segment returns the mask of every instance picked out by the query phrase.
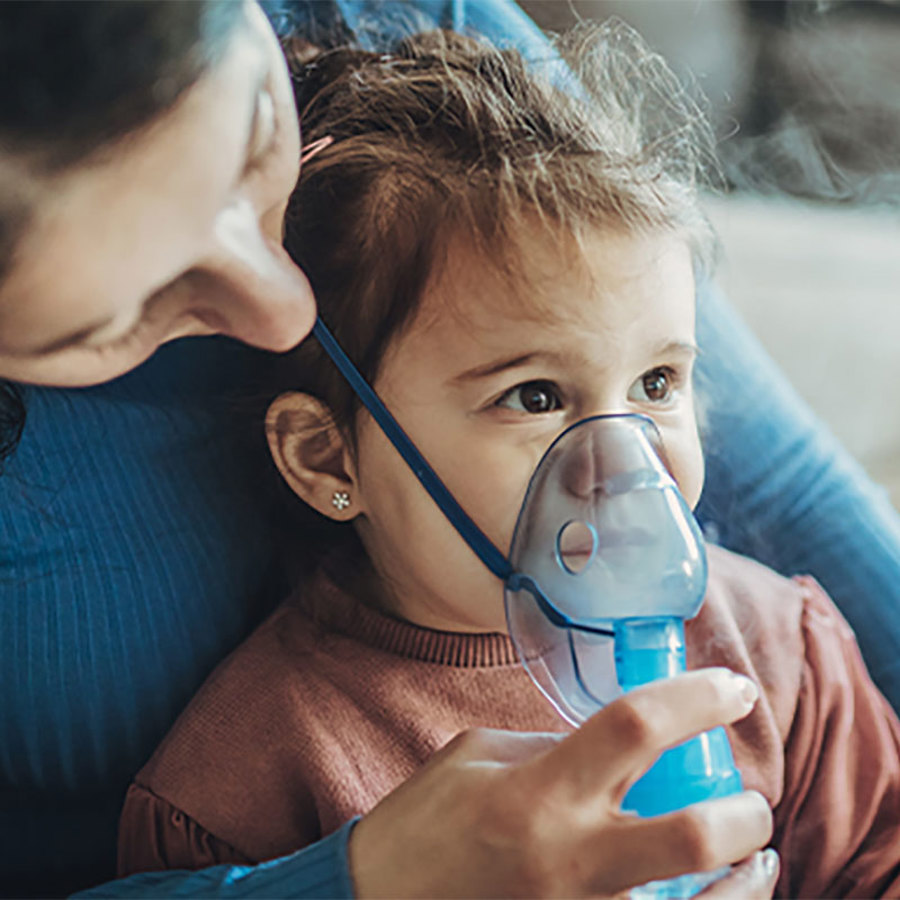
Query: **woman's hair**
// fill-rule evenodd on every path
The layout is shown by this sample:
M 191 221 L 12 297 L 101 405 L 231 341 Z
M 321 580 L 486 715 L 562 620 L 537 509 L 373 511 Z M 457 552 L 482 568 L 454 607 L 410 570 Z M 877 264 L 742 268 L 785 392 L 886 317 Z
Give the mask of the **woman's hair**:
M 9 0 L 0 5 L 0 53 L 7 75 L 7 85 L 0 97 L 0 143 L 4 154 L 20 154 L 43 171 L 53 171 L 75 164 L 97 149 L 147 122 L 174 104 L 178 97 L 224 54 L 234 25 L 245 18 L 243 4 L 205 0 L 183 3 L 154 0 L 55 2 L 34 3 L 29 0 Z
M 371 384 L 387 346 L 414 317 L 428 279 L 439 269 L 448 240 L 462 237 L 510 278 L 515 278 L 516 233 L 524 226 L 544 228 L 547 240 L 572 240 L 591 228 L 615 228 L 637 233 L 665 230 L 685 236 L 702 265 L 711 247 L 710 233 L 698 204 L 697 191 L 712 157 L 712 140 L 704 117 L 663 61 L 628 26 L 617 21 L 580 28 L 556 44 L 560 57 L 529 64 L 518 54 L 450 33 L 433 32 L 406 39 L 389 55 L 338 49 L 294 69 L 295 91 L 306 144 L 329 136 L 333 142 L 305 162 L 288 210 L 285 246 L 312 282 L 322 317 Z M 316 341 L 307 341 L 286 358 L 280 384 L 321 398 L 333 412 L 335 422 L 352 445 L 358 404 L 354 394 Z
M 39 177 L 59 172 L 73 166 L 172 107 L 184 91 L 223 55 L 235 25 L 245 18 L 244 6 L 239 2 L 150 0 L 61 2 L 24 0 L 0 2 L 0 55 L 6 75 L 0 98 L 0 284 L 30 217 L 29 201 L 20 195 L 19 171 Z M 0 462 L 12 450 L 21 431 L 25 411 L 17 387 L 0 381 Z

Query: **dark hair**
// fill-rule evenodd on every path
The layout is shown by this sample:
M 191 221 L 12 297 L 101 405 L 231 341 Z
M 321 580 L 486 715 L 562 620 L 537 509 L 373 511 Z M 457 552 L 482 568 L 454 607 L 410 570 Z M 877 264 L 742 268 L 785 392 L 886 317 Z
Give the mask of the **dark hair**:
M 6 75 L 6 85 L 0 93 L 0 179 L 14 177 L 18 169 L 39 177 L 70 168 L 173 106 L 182 93 L 223 55 L 234 26 L 245 18 L 243 3 L 220 0 L 127 0 L 82 0 L 73 3 L 66 0 L 7 0 L 0 4 L 0 55 Z M 30 221 L 28 202 L 0 183 L 0 280 L 9 266 L 18 240 Z M 16 386 L 0 383 L 0 462 L 11 450 L 22 427 L 24 408 Z
M 125 2 L 82 0 L 77 3 L 56 0 L 34 3 L 29 0 L 9 0 L 0 5 L 0 54 L 10 82 L 0 97 L 0 145 L 5 153 L 21 154 L 45 170 L 55 170 L 80 161 L 97 148 L 137 128 L 171 106 L 225 51 L 233 26 L 245 16 L 242 3 L 196 0 L 184 3 L 165 0 L 129 0 Z
M 698 189 L 713 151 L 707 122 L 660 57 L 623 23 L 579 28 L 557 46 L 568 65 L 536 71 L 515 50 L 504 50 L 450 33 L 434 32 L 407 39 L 390 55 L 339 49 L 295 70 L 295 91 L 306 143 L 330 136 L 333 141 L 304 164 L 287 213 L 285 246 L 313 284 L 321 316 L 371 383 L 389 342 L 415 316 L 428 278 L 433 276 L 451 237 L 464 236 L 508 277 L 515 277 L 516 230 L 523 223 L 535 223 L 546 230 L 547 241 L 578 239 L 586 229 L 614 225 L 632 232 L 669 231 L 682 235 L 702 262 L 712 240 L 699 206 Z M 286 358 L 282 384 L 318 397 L 329 406 L 339 429 L 353 445 L 357 398 L 315 341 L 307 341 Z

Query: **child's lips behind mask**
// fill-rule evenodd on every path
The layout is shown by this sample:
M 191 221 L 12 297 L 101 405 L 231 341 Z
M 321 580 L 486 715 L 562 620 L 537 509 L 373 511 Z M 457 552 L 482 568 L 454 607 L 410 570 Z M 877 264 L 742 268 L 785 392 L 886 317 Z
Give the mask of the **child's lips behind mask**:
M 631 528 L 608 530 L 597 529 L 597 544 L 583 540 L 559 548 L 559 556 L 569 569 L 576 572 L 582 571 L 595 556 L 604 557 L 611 553 L 626 550 L 642 549 L 650 547 L 654 542 L 654 534 L 648 530 L 640 527 L 629 527 Z

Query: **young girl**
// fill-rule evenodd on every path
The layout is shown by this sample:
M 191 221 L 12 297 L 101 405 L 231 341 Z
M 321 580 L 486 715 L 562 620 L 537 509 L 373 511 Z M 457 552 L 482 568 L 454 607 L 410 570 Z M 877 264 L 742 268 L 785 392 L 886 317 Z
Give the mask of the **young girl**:
M 304 167 L 288 221 L 286 244 L 313 284 L 323 318 L 461 505 L 497 546 L 508 547 L 529 477 L 552 440 L 570 424 L 596 413 L 635 412 L 650 416 L 658 427 L 671 471 L 689 504 L 697 504 L 704 478 L 693 387 L 695 275 L 707 260 L 710 238 L 696 196 L 706 143 L 705 125 L 660 62 L 624 27 L 582 32 L 569 48 L 579 87 L 554 88 L 517 57 L 456 36 L 431 35 L 409 40 L 390 57 L 346 51 L 322 56 L 304 69 L 296 88 L 306 136 L 321 148 Z M 120 872 L 262 860 L 297 849 L 371 808 L 460 730 L 474 726 L 559 733 L 568 729 L 516 661 L 504 619 L 502 586 L 463 543 L 317 344 L 309 341 L 286 360 L 290 387 L 269 409 L 268 430 L 273 457 L 286 483 L 306 503 L 317 543 L 304 534 L 305 576 L 298 592 L 216 671 L 131 787 L 120 823 Z M 754 678 L 763 691 L 754 712 L 728 733 L 747 788 L 761 791 L 776 810 L 775 845 L 783 858 L 780 891 L 787 896 L 870 895 L 900 891 L 900 725 L 869 680 L 848 627 L 812 579 L 787 580 L 749 561 L 710 547 L 710 580 L 704 608 L 686 628 L 690 666 L 722 665 Z

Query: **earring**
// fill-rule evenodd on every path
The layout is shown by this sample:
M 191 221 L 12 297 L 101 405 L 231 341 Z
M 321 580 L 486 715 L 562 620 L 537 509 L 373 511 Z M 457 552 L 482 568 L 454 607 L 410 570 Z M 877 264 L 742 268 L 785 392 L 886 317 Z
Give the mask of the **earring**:
M 332 504 L 338 511 L 342 511 L 350 505 L 350 494 L 345 491 L 334 491 L 332 498 Z

